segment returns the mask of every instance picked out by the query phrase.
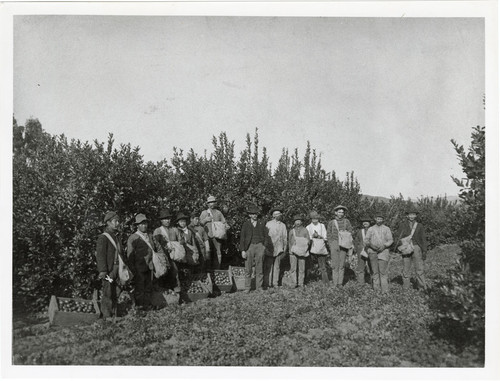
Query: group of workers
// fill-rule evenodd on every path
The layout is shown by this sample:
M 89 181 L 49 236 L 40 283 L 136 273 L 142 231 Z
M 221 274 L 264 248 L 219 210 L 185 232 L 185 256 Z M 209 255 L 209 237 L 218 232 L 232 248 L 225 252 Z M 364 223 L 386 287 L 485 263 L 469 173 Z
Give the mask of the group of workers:
M 410 288 L 410 272 L 412 264 L 415 268 L 418 285 L 426 290 L 427 285 L 424 273 L 424 262 L 427 250 L 425 231 L 421 223 L 416 221 L 418 212 L 413 208 L 406 211 L 407 220 L 399 226 L 396 242 L 389 227 L 385 225 L 383 213 L 376 213 L 371 217 L 362 217 L 359 221 L 362 225 L 356 234 L 350 221 L 346 218 L 347 208 L 341 204 L 334 208 L 334 218 L 325 225 L 320 222 L 321 217 L 315 210 L 309 213 L 310 223 L 305 227 L 306 218 L 298 213 L 293 218 L 293 227 L 288 231 L 282 220 L 283 208 L 275 207 L 270 211 L 272 219 L 267 222 L 260 218 L 260 209 L 255 205 L 249 205 L 247 209 L 248 219 L 243 223 L 240 233 L 240 244 L 241 256 L 245 262 L 245 293 L 251 292 L 251 276 L 255 276 L 255 291 L 284 286 L 293 287 L 304 287 L 306 268 L 306 260 L 310 255 L 318 264 L 322 282 L 330 283 L 326 264 L 329 257 L 332 271 L 332 282 L 335 287 L 341 287 L 344 281 L 344 271 L 347 258 L 357 257 L 356 274 L 358 283 L 365 284 L 365 274 L 369 274 L 373 289 L 378 292 L 387 293 L 389 289 L 388 268 L 391 247 L 396 244 L 403 257 L 403 288 Z M 200 215 L 194 213 L 189 216 L 181 211 L 175 216 L 168 210 L 161 210 L 159 218 L 162 224 L 151 233 L 147 231 L 149 221 L 144 214 L 139 213 L 134 217 L 135 232 L 128 237 L 126 251 L 122 246 L 117 234 L 121 225 L 117 212 L 107 212 L 104 217 L 104 232 L 98 236 L 96 255 L 99 277 L 102 281 L 101 308 L 104 317 L 112 316 L 116 310 L 117 299 L 122 287 L 130 280 L 133 285 L 133 294 L 136 306 L 146 309 L 151 307 L 151 296 L 154 278 L 163 287 L 177 293 L 181 291 L 179 273 L 184 268 L 196 269 L 201 272 L 220 268 L 222 261 L 222 247 L 227 237 L 229 226 L 222 212 L 216 208 L 216 197 L 208 196 L 207 207 Z M 284 276 L 281 265 L 287 255 L 291 267 Z

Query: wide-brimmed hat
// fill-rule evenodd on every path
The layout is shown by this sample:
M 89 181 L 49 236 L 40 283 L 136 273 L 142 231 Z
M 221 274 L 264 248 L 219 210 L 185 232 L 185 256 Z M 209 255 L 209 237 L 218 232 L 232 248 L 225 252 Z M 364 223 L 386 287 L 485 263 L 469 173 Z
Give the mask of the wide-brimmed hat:
M 247 208 L 247 214 L 259 214 L 260 212 L 259 208 L 255 205 L 254 204 L 250 204 Z
M 384 220 L 385 218 L 385 214 L 381 211 L 376 211 L 373 216 L 374 218 L 379 217 L 383 218 Z
M 277 206 L 273 207 L 270 211 L 271 216 L 275 211 L 279 211 L 279 212 L 283 213 L 284 208 L 281 206 Z
M 109 221 L 116 217 L 118 217 L 118 214 L 116 212 L 112 211 L 109 211 L 105 213 L 104 220 L 103 219 L 104 224 L 106 224 L 108 220 Z
M 419 213 L 417 209 L 413 207 L 410 207 L 405 210 L 405 214 L 407 215 L 412 213 L 417 214 Z
M 370 217 L 366 216 L 362 216 L 359 220 L 361 221 L 359 222 L 371 222 L 373 219 Z
M 215 196 L 209 196 L 206 202 L 207 204 L 212 202 L 216 202 L 217 200 Z
M 343 209 L 345 213 L 346 212 L 348 211 L 348 208 L 342 205 L 339 205 L 335 207 L 334 210 L 335 212 L 340 209 Z
M 169 219 L 173 217 L 173 213 L 171 211 L 167 209 L 164 209 L 160 211 L 159 219 L 161 220 L 164 219 Z
M 322 217 L 315 211 L 311 211 L 309 216 L 311 220 L 312 219 L 318 219 L 318 220 Z
M 294 222 L 298 220 L 304 221 L 304 217 L 300 214 L 296 214 L 295 216 L 294 214 L 293 221 Z
M 181 212 L 177 214 L 176 218 L 176 222 L 178 222 L 180 220 L 185 219 L 187 222 L 189 219 L 189 215 L 188 217 L 185 213 Z
M 148 220 L 144 214 L 140 213 L 135 216 L 135 220 L 134 224 L 137 225 L 144 222 L 148 222 Z

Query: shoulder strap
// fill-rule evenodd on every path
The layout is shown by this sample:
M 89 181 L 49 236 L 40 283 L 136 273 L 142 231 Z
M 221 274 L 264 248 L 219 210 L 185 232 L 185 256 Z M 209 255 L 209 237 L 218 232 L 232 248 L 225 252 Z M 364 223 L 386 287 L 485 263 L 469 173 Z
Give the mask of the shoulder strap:
M 170 241 L 167 230 L 166 229 L 163 225 L 162 227 L 161 225 L 160 230 L 162 234 L 166 239 L 168 241 Z
M 148 245 L 148 246 L 152 251 L 153 253 L 154 251 L 154 250 L 150 243 L 140 234 L 137 235 Z
M 334 222 L 337 230 L 339 231 L 339 227 L 338 223 L 336 219 L 334 219 Z
M 361 232 L 363 240 L 365 239 L 366 235 L 364 228 L 363 230 L 362 228 Z
M 415 226 L 413 226 L 411 231 L 410 238 L 412 238 L 414 234 L 418 223 L 416 221 L 414 225 Z
M 109 233 L 105 232 L 102 234 L 105 235 L 109 240 L 115 248 L 117 251 L 118 249 L 118 248 L 115 242 L 112 238 Z

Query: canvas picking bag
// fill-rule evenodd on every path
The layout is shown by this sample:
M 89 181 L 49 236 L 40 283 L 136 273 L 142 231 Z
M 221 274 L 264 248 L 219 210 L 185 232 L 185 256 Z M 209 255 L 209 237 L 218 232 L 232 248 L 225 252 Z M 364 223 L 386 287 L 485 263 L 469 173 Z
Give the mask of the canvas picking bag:
M 413 253 L 414 249 L 412 242 L 412 238 L 416 229 L 418 223 L 416 222 L 413 227 L 409 236 L 402 238 L 401 239 L 401 244 L 398 248 L 399 251 L 404 255 L 408 255 Z
M 115 248 L 116 252 L 116 254 L 118 257 L 119 262 L 118 269 L 118 277 L 120 285 L 124 285 L 128 282 L 132 280 L 133 276 L 133 274 L 123 260 L 118 250 L 118 248 L 115 242 L 109 234 L 109 233 L 104 232 L 106 233 L 103 233 L 109 240 Z
M 339 238 L 339 246 L 344 249 L 348 250 L 354 247 L 352 235 L 350 232 L 344 230 L 340 231 L 337 220 L 334 220 L 335 225 L 337 229 Z
M 164 253 L 160 252 L 156 252 L 148 241 L 140 234 L 139 233 L 140 238 L 146 243 L 151 250 L 153 254 L 152 253 L 152 258 L 154 273 L 155 277 L 158 278 L 166 273 L 168 269 L 168 264 L 167 259 Z
M 309 255 L 308 249 L 309 243 L 309 239 L 308 239 L 304 237 L 297 237 L 295 231 L 295 229 L 293 229 L 293 233 L 295 240 L 295 242 L 291 249 L 291 253 L 296 255 L 300 257 L 308 257 Z
M 312 238 L 312 243 L 311 247 L 310 252 L 317 255 L 327 255 L 328 251 L 324 239 L 316 238 Z
M 214 238 L 225 240 L 227 237 L 226 226 L 224 222 L 219 221 L 212 221 L 212 233 Z M 211 211 L 209 208 L 207 211 L 210 216 L 213 220 L 213 216 Z

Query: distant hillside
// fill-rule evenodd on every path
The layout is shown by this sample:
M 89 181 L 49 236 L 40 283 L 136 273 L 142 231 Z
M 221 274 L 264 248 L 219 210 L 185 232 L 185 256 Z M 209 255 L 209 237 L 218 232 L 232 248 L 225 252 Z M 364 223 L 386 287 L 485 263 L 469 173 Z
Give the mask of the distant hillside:
M 363 195 L 361 196 L 365 199 L 367 199 L 370 201 L 374 199 L 378 201 L 387 202 L 391 201 L 390 200 L 390 198 L 379 196 Z M 448 201 L 452 203 L 456 201 L 461 202 L 461 199 L 457 196 L 451 196 L 447 195 L 446 198 Z M 413 199 L 409 198 L 413 201 L 417 201 L 414 199 Z

